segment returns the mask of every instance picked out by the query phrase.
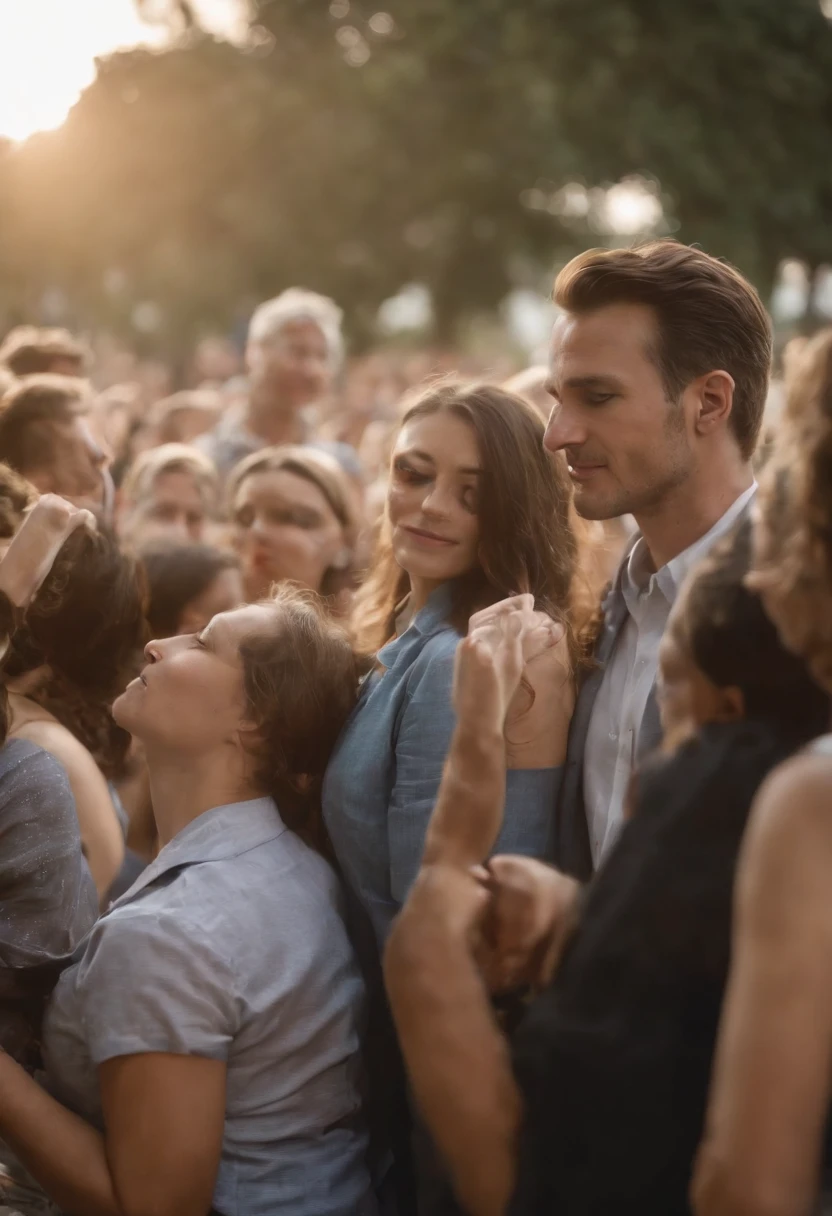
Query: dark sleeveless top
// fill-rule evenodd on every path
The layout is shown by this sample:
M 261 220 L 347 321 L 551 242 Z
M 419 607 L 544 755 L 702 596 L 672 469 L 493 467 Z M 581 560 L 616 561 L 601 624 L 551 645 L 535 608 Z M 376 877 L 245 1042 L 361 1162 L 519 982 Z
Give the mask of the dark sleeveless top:
M 752 800 L 767 773 L 800 745 L 763 723 L 712 724 L 675 754 L 654 760 L 640 773 L 634 792 L 635 813 L 608 860 L 587 891 L 581 921 L 552 986 L 532 1006 L 515 1039 L 515 1070 L 526 1103 L 516 1190 L 510 1216 L 647 1216 L 687 1216 L 692 1163 L 701 1136 L 719 1017 L 728 970 L 733 883 L 736 859 Z

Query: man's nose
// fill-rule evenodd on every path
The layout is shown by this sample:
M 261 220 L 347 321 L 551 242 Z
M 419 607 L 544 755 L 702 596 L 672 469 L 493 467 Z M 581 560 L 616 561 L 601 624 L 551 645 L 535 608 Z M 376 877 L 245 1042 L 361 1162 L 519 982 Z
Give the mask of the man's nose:
M 553 407 L 548 421 L 544 437 L 544 447 L 551 452 L 557 452 L 569 447 L 580 447 L 587 439 L 586 429 L 583 423 L 574 410 L 569 409 L 561 403 L 556 403 Z

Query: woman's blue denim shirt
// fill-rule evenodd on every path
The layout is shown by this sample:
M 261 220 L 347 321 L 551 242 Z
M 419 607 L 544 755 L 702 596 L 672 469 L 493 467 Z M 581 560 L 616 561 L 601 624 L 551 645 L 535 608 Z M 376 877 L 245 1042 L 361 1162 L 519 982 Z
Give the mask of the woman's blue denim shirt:
M 326 774 L 323 792 L 324 817 L 344 878 L 369 914 L 380 949 L 421 865 L 426 830 L 435 802 L 455 722 L 451 699 L 455 651 L 461 635 L 449 623 L 452 588 L 446 583 L 437 589 L 404 632 L 381 649 L 377 658 L 382 668 L 366 678 L 357 706 L 342 732 Z M 503 828 L 495 851 L 542 857 L 549 856 L 554 808 L 562 769 L 509 770 Z

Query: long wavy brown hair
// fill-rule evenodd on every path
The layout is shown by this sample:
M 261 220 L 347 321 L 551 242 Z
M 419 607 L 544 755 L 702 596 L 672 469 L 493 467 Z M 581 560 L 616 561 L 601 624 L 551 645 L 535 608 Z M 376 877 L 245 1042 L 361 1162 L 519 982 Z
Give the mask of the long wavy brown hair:
M 471 614 L 501 599 L 519 593 L 532 593 L 537 608 L 564 624 L 577 657 L 588 611 L 588 596 L 579 594 L 577 582 L 579 543 L 574 522 L 571 485 L 563 456 L 550 454 L 543 449 L 544 425 L 540 416 L 525 399 L 496 385 L 443 380 L 424 389 L 404 412 L 402 426 L 427 415 L 446 413 L 462 419 L 472 428 L 478 444 L 482 469 L 479 515 L 480 535 L 478 563 L 469 573 L 454 581 L 451 624 L 464 635 Z M 374 655 L 394 633 L 396 612 L 409 590 L 409 576 L 394 558 L 389 514 L 384 509 L 370 575 L 356 596 L 353 625 L 356 648 L 366 656 Z
M 749 577 L 749 586 L 762 593 L 767 611 L 777 625 L 787 646 L 808 661 L 817 679 L 832 690 L 832 327 L 818 333 L 804 348 L 788 381 L 785 410 L 774 444 L 774 453 L 761 479 L 755 538 L 754 570 Z

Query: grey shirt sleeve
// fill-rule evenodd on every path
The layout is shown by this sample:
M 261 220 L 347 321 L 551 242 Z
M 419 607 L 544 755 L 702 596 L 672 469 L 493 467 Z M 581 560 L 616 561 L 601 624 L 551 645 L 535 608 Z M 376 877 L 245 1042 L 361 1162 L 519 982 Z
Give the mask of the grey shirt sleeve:
M 96 891 L 82 850 L 74 800 L 64 768 L 50 753 L 25 740 L 11 739 L 0 750 L 0 970 L 37 967 L 67 959 L 94 924 L 98 912 Z
M 99 922 L 86 949 L 77 978 L 88 1050 L 95 1065 L 123 1055 L 157 1052 L 228 1060 L 229 1046 L 240 1026 L 240 1002 L 232 963 L 216 950 L 199 927 L 174 914 L 144 911 L 139 905 L 121 907 Z

